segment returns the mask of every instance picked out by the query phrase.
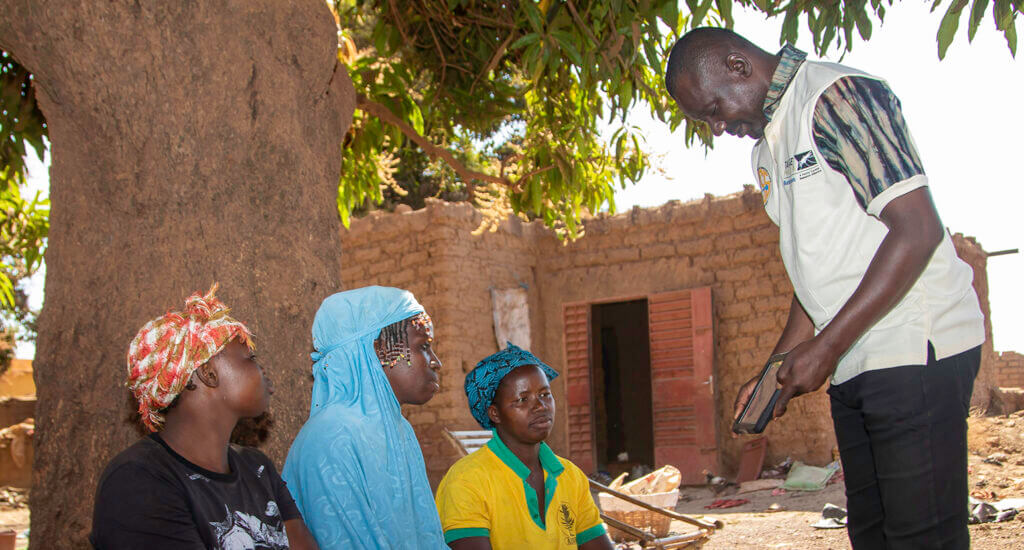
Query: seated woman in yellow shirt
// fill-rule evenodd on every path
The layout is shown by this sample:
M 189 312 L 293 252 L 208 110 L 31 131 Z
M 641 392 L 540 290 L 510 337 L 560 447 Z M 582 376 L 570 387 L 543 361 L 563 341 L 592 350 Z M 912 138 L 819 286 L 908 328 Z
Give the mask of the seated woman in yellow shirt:
M 586 475 L 568 460 L 556 456 L 544 442 L 553 428 L 555 405 L 549 384 L 558 374 L 528 351 L 509 344 L 507 348 L 482 360 L 466 377 L 465 387 L 473 417 L 485 428 L 493 429 L 494 435 L 486 446 L 458 461 L 448 472 L 438 488 L 437 503 L 446 541 L 453 550 L 553 549 L 609 550 L 613 548 L 590 492 Z

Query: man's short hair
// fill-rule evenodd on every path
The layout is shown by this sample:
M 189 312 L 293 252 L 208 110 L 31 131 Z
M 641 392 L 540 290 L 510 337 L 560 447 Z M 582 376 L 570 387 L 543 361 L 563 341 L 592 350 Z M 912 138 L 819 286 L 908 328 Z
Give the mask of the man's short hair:
M 665 72 L 665 82 L 667 91 L 672 95 L 679 78 L 685 75 L 700 75 L 709 70 L 713 61 L 715 52 L 723 45 L 744 48 L 758 48 L 746 39 L 730 29 L 713 27 L 700 27 L 690 31 L 677 40 L 671 50 Z

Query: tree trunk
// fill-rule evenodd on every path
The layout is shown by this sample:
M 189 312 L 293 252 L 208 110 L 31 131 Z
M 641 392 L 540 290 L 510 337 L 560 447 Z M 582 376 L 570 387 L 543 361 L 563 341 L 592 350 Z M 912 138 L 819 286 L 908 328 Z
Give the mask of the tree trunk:
M 105 462 L 139 437 L 125 387 L 125 355 L 130 339 L 146 320 L 182 305 L 186 295 L 220 281 L 219 295 L 256 334 L 257 350 L 277 388 L 271 406 L 274 424 L 263 450 L 279 463 L 308 412 L 310 324 L 321 299 L 340 288 L 340 241 L 335 199 L 340 165 L 339 146 L 351 120 L 356 95 L 346 72 L 336 61 L 336 29 L 324 1 L 230 0 L 203 2 L 74 2 L 67 0 L 0 0 L 0 45 L 35 75 L 40 104 L 47 119 L 51 144 L 51 227 L 47 257 L 46 300 L 40 319 L 35 372 L 38 397 L 31 536 L 31 549 L 86 548 L 96 484 Z

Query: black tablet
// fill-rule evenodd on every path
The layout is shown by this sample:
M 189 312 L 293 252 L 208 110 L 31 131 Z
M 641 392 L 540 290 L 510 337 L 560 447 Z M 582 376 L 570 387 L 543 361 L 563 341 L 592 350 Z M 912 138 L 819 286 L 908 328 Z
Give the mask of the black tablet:
M 777 381 L 777 372 L 782 365 L 786 353 L 772 355 L 764 367 L 750 399 L 733 425 L 733 432 L 740 434 L 761 434 L 772 417 L 773 410 L 780 392 L 780 387 Z

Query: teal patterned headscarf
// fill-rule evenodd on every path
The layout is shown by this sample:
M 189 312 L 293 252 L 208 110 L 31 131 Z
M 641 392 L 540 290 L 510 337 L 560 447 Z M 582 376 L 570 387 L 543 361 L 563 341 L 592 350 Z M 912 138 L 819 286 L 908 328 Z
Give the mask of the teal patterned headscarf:
M 487 411 L 492 403 L 497 389 L 502 379 L 515 369 L 525 365 L 536 365 L 544 372 L 549 382 L 559 375 L 556 371 L 528 351 L 514 345 L 509 342 L 506 348 L 481 360 L 472 371 L 467 374 L 465 380 L 465 388 L 472 415 L 483 428 L 490 429 L 494 427 L 488 416 Z

